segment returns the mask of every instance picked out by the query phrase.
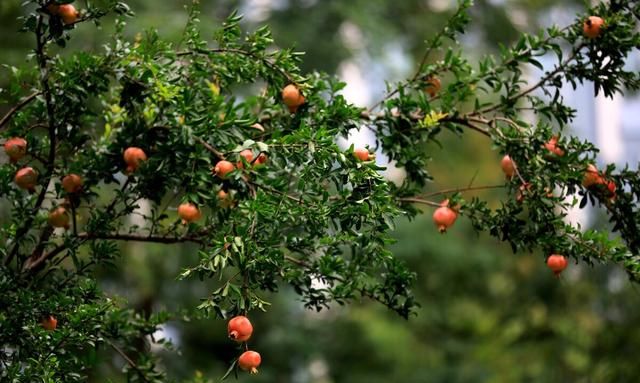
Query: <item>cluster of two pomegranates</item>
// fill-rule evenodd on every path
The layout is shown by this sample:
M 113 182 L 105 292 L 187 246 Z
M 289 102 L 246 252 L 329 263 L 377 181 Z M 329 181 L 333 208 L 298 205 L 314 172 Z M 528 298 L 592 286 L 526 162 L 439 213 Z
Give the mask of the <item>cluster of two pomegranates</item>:
M 245 351 L 238 357 L 238 366 L 243 370 L 248 371 L 252 374 L 256 374 L 261 363 L 261 357 L 259 353 L 254 351 L 248 350 L 246 343 L 252 335 L 253 331 L 253 327 L 248 318 L 240 314 L 239 316 L 233 317 L 228 323 L 227 329 L 229 338 L 238 343 L 245 343 Z
M 59 4 L 54 1 L 47 3 L 46 10 L 53 16 L 59 17 L 63 23 L 68 25 L 76 23 L 79 19 L 80 14 L 72 4 Z

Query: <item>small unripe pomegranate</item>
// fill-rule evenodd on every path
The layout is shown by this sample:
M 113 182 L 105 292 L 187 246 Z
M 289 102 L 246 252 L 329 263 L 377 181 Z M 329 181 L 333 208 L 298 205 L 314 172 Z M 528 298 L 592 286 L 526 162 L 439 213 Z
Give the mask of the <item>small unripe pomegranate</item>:
M 182 203 L 178 208 L 178 214 L 182 220 L 182 224 L 187 224 L 199 220 L 201 217 L 201 213 L 197 206 L 191 203 Z
M 353 152 L 354 156 L 359 160 L 362 161 L 368 161 L 370 157 L 370 155 L 369 151 L 365 148 L 355 148 Z
M 451 227 L 455 222 L 457 218 L 457 212 L 453 209 L 449 207 L 449 200 L 444 200 L 440 205 L 440 207 L 435 210 L 433 214 L 433 219 L 434 223 L 437 227 L 440 233 L 445 233 L 449 227 Z
M 563 270 L 565 270 L 568 265 L 567 259 L 563 255 L 553 254 L 548 257 L 546 262 L 549 269 L 551 269 L 554 274 L 558 277 Z
M 427 84 L 425 90 L 430 96 L 431 97 L 435 97 L 435 95 L 439 93 L 442 87 L 441 81 L 438 77 L 432 76 L 427 80 Z
M 288 107 L 290 112 L 293 113 L 297 112 L 298 107 L 304 104 L 305 100 L 304 96 L 301 93 L 297 86 L 292 84 L 288 84 L 282 91 L 282 97 L 284 104 Z
M 62 179 L 62 188 L 68 193 L 72 194 L 80 192 L 82 190 L 83 182 L 83 177 L 73 173 L 66 176 Z
M 501 163 L 501 167 L 506 176 L 507 179 L 511 179 L 514 176 L 516 168 L 515 169 L 515 164 L 508 154 L 506 155 L 502 158 Z
M 139 167 L 140 163 L 147 160 L 147 156 L 145 152 L 141 149 L 137 147 L 129 147 L 124 151 L 123 156 L 124 160 L 127 165 L 126 172 L 130 174 L 136 171 Z
M 26 167 L 19 170 L 15 175 L 14 180 L 18 187 L 30 191 L 34 191 L 37 183 L 37 173 L 32 167 Z
M 50 212 L 48 217 L 48 221 L 51 226 L 55 228 L 62 228 L 69 229 L 69 224 L 70 218 L 65 207 L 59 206 Z
M 597 16 L 590 16 L 585 21 L 583 25 L 583 32 L 585 36 L 591 39 L 594 39 L 600 36 L 604 23 L 603 19 Z
M 50 331 L 54 331 L 57 327 L 57 320 L 54 315 L 49 315 L 44 318 L 43 318 L 41 322 L 41 326 L 46 330 Z
M 589 188 L 599 184 L 603 184 L 605 181 L 596 166 L 592 164 L 589 164 L 585 172 L 583 179 L 582 184 L 585 188 Z
M 11 163 L 15 163 L 26 155 L 27 149 L 27 141 L 22 138 L 17 137 L 13 138 L 7 140 L 4 145 L 4 149 L 6 153 L 9 158 Z
M 254 351 L 246 351 L 239 357 L 238 362 L 239 367 L 244 371 L 248 371 L 252 374 L 257 374 L 258 372 L 257 367 L 259 367 L 261 363 L 261 358 L 260 354 Z
M 254 156 L 253 151 L 249 149 L 245 149 L 239 153 L 240 157 L 244 158 L 248 164 L 251 164 L 254 158 Z M 237 163 L 237 167 L 242 169 L 244 166 L 242 159 L 240 159 Z
M 241 315 L 233 318 L 228 322 L 228 334 L 229 338 L 237 342 L 244 342 L 248 340 L 251 336 L 253 331 L 253 327 L 251 323 L 247 317 Z
M 544 147 L 552 153 L 559 157 L 560 157 L 564 156 L 565 152 L 557 145 L 559 140 L 558 136 L 553 136 L 548 142 L 544 144 Z
M 73 24 L 77 22 L 79 18 L 79 13 L 76 9 L 72 4 L 62 4 L 64 5 L 59 5 L 57 10 L 57 14 L 62 20 L 64 24 Z
M 221 178 L 225 178 L 229 173 L 235 170 L 235 166 L 230 162 L 225 160 L 221 160 L 223 161 L 220 161 L 216 164 L 214 169 L 214 173 Z
M 217 194 L 217 196 L 219 200 L 223 200 L 227 199 L 228 195 L 228 193 L 224 190 L 221 189 Z

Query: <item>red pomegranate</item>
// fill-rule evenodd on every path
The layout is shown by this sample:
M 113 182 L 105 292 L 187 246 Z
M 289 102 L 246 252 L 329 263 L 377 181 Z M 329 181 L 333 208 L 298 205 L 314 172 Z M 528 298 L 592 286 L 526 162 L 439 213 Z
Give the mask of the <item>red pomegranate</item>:
M 9 158 L 11 163 L 15 163 L 26 155 L 27 149 L 27 141 L 22 138 L 17 137 L 13 138 L 7 140 L 4 145 L 4 149 L 6 153 Z
M 240 157 L 242 157 L 237 163 L 237 167 L 241 169 L 245 166 L 244 165 L 242 159 L 243 157 L 247 163 L 251 164 L 254 159 L 254 155 L 252 150 L 248 149 L 245 149 L 239 153 Z
M 130 174 L 136 171 L 139 167 L 140 163 L 147 160 L 147 156 L 145 152 L 141 149 L 137 147 L 129 147 L 124 151 L 123 156 L 124 160 L 127 165 L 126 172 Z
M 260 153 L 258 156 L 258 157 L 255 162 L 258 165 L 264 165 L 268 160 L 268 156 L 264 153 Z
M 51 226 L 55 228 L 62 228 L 69 229 L 69 224 L 70 218 L 65 207 L 59 206 L 50 212 L 48 217 L 48 221 Z
M 440 233 L 445 233 L 449 227 L 451 227 L 455 222 L 457 218 L 457 212 L 449 206 L 449 200 L 444 200 L 440 205 L 440 207 L 435 210 L 433 214 L 433 220 L 438 229 Z
M 230 173 L 235 170 L 235 166 L 230 162 L 225 160 L 221 160 L 223 161 L 220 161 L 216 164 L 214 169 L 214 173 L 221 178 L 226 178 L 226 176 Z
M 251 336 L 253 331 L 253 327 L 251 323 L 247 317 L 241 315 L 233 318 L 228 322 L 228 334 L 229 338 L 237 342 L 244 342 L 248 340 Z
M 62 179 L 62 188 L 68 193 L 72 194 L 80 192 L 82 190 L 83 182 L 83 177 L 73 173 L 66 176 Z
M 564 156 L 565 152 L 558 146 L 558 142 L 559 140 L 558 136 L 553 136 L 549 141 L 544 144 L 544 147 L 549 151 L 559 157 L 560 157 Z
M 257 367 L 259 367 L 261 363 L 261 358 L 260 354 L 254 351 L 246 351 L 240 356 L 238 360 L 238 364 L 242 370 L 248 371 L 252 374 L 258 373 Z
M 46 330 L 50 331 L 54 331 L 57 327 L 57 320 L 54 315 L 49 315 L 44 318 L 43 318 L 41 322 L 41 326 Z
M 178 208 L 178 214 L 182 220 L 182 224 L 187 224 L 199 220 L 201 217 L 201 213 L 197 206 L 191 203 L 182 203 Z
M 561 273 L 565 270 L 568 265 L 567 258 L 562 255 L 553 254 L 548 257 L 546 262 L 548 267 L 558 278 Z
M 511 179 L 514 175 L 516 170 L 514 161 L 511 159 L 509 155 L 506 155 L 502 158 L 501 163 L 501 167 L 507 178 L 507 179 Z
M 32 167 L 26 167 L 21 169 L 15 174 L 14 181 L 19 188 L 27 190 L 33 192 L 37 183 L 37 173 Z

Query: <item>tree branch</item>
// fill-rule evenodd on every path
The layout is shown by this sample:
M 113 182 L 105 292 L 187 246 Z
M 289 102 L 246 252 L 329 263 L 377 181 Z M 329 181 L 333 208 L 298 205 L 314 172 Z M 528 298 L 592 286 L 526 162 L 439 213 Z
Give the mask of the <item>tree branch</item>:
M 9 111 L 0 121 L 0 129 L 7 123 L 8 123 L 15 113 L 16 113 L 31 102 L 38 96 L 43 93 L 41 91 L 37 91 L 24 99 L 21 101 L 11 109 Z

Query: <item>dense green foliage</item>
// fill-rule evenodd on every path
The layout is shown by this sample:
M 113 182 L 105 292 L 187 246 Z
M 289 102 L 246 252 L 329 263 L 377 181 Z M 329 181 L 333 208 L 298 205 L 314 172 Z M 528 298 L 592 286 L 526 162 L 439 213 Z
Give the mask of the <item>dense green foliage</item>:
M 25 5 L 34 12 L 24 20 L 24 29 L 36 37 L 35 65 L 13 69 L 12 83 L 3 92 L 6 100 L 17 107 L 3 121 L 3 137 L 26 137 L 30 154 L 18 164 L 2 165 L 0 195 L 13 204 L 11 222 L 2 228 L 2 311 L 0 335 L 4 376 L 24 381 L 82 381 L 105 344 L 127 358 L 126 374 L 131 381 L 166 380 L 140 341 L 177 313 L 139 314 L 110 299 L 96 286 L 93 267 L 112 264 L 120 256 L 115 240 L 169 243 L 191 242 L 199 246 L 199 260 L 181 273 L 181 277 L 211 280 L 198 315 L 223 317 L 269 307 L 265 294 L 289 284 L 310 308 L 320 309 L 334 302 L 343 304 L 362 297 L 373 298 L 406 318 L 417 308 L 411 290 L 415 275 L 389 251 L 394 220 L 420 213 L 412 204 L 435 205 L 448 196 L 475 227 L 509 243 L 514 251 L 557 252 L 588 263 L 619 262 L 635 281 L 640 270 L 636 206 L 640 185 L 636 172 L 607 169 L 606 177 L 615 181 L 618 190 L 614 200 L 603 188 L 584 189 L 581 184 L 585 169 L 597 152 L 589 143 L 562 136 L 559 143 L 566 155 L 551 155 L 543 145 L 570 121 L 575 112 L 562 105 L 559 96 L 549 101 L 536 95 L 538 88 L 553 97 L 562 82 L 595 81 L 597 91 L 607 94 L 639 88 L 637 74 L 624 67 L 626 59 L 640 41 L 634 30 L 639 6 L 632 2 L 600 6 L 589 13 L 603 16 L 607 22 L 603 35 L 593 41 L 582 37 L 582 16 L 570 27 L 525 36 L 497 59 L 488 56 L 477 67 L 468 63 L 456 41 L 468 22 L 466 0 L 444 29 L 432 38 L 413 78 L 389 87 L 389 96 L 370 111 L 348 104 L 340 94 L 343 85 L 329 75 L 299 73 L 300 56 L 291 50 L 271 50 L 273 41 L 267 28 L 244 35 L 232 14 L 210 44 L 201 37 L 195 5 L 180 45 L 165 41 L 152 31 L 132 43 L 122 36 L 127 6 L 121 3 L 83 10 L 82 20 L 98 19 L 110 11 L 123 15 L 105 52 L 58 55 L 54 44 L 64 47 L 75 31 L 30 1 Z M 490 138 L 498 152 L 509 154 L 518 165 L 518 176 L 503 185 L 512 195 L 492 210 L 484 200 L 464 201 L 460 190 L 442 190 L 423 195 L 425 184 L 433 178 L 427 167 L 427 148 L 447 132 L 462 136 L 476 132 Z M 335 144 L 335 139 L 362 125 L 375 130 L 382 151 L 406 170 L 407 178 L 400 186 L 385 181 L 374 161 L 360 162 Z M 569 206 L 590 201 L 605 207 L 625 243 L 608 240 L 607 232 L 581 231 L 562 220 Z M 247 164 L 223 180 L 210 171 L 219 160 L 241 161 L 239 151 L 249 148 L 269 156 L 264 166 Z M 533 85 L 525 84 L 521 65 L 539 65 L 535 58 L 547 52 L 558 55 L 558 65 Z M 70 230 L 54 231 L 47 223 L 48 208 L 62 204 L 65 197 L 73 219 Z M 169 208 L 181 202 L 194 202 L 207 214 L 200 222 L 183 226 Z M 280 98 L 280 90 L 291 82 L 299 85 L 307 101 L 297 113 L 290 115 Z M 12 181 L 17 170 L 28 163 L 39 172 L 39 186 L 32 195 L 16 187 Z M 125 176 L 122 152 L 129 146 L 143 147 L 149 158 L 136 173 Z M 83 193 L 69 196 L 61 188 L 60 179 L 71 172 L 83 174 Z M 434 75 L 445 84 L 441 93 L 430 97 L 423 90 Z M 52 333 L 41 328 L 40 319 L 55 314 L 61 326 Z M 519 118 L 520 110 L 533 110 L 541 118 L 533 125 Z M 531 185 L 520 203 L 514 197 L 523 184 Z M 231 201 L 218 199 L 220 189 L 229 193 Z

